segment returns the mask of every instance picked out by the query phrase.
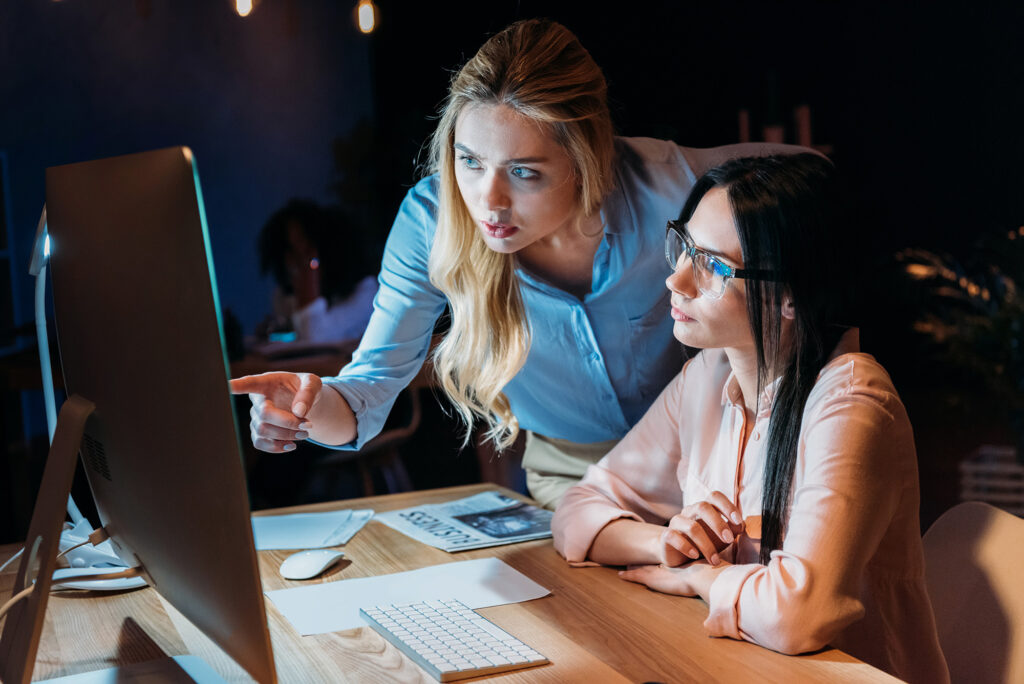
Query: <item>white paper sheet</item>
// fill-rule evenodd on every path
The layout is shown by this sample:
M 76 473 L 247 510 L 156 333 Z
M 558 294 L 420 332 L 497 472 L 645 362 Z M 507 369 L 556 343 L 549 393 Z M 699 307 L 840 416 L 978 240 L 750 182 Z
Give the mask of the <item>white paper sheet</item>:
M 265 592 L 272 602 L 303 636 L 360 627 L 366 625 L 358 613 L 359 608 L 388 603 L 409 602 L 427 599 L 456 598 L 472 609 L 536 599 L 548 595 L 549 591 L 497 558 L 485 558 L 431 566 L 417 570 L 365 578 L 358 578 L 289 589 Z
M 374 512 L 370 509 L 348 510 L 344 510 L 270 516 L 253 516 L 252 521 L 256 550 L 303 549 L 321 548 L 345 544 L 372 518 Z

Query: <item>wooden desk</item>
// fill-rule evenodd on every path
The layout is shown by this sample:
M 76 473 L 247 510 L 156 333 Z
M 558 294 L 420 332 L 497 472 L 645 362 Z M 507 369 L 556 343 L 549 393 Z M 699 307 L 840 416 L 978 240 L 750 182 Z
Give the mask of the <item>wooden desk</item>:
M 802 682 L 899 681 L 835 649 L 798 657 L 784 656 L 748 643 L 705 637 L 702 626 L 708 608 L 698 599 L 667 596 L 619 579 L 612 568 L 571 569 L 546 540 L 451 554 L 421 544 L 373 520 L 346 546 L 346 560 L 318 581 L 330 581 L 409 570 L 433 564 L 496 556 L 550 590 L 553 595 L 530 602 L 482 609 L 480 613 L 544 653 L 553 664 L 503 675 L 495 683 L 535 682 L 604 684 L 614 682 L 700 682 L 797 681 Z M 184 653 L 197 654 L 229 681 L 251 681 L 244 672 L 153 591 L 148 588 L 116 595 L 58 591 L 51 597 L 34 673 L 37 680 Z M 368 627 L 302 638 L 267 599 L 267 612 L 280 682 L 433 682 L 419 668 Z M 494 485 L 470 486 L 383 496 L 285 510 L 292 512 L 352 507 L 386 510 L 471 495 Z M 289 552 L 269 551 L 259 553 L 265 590 L 305 585 L 280 578 L 277 565 Z M 0 578 L 0 597 L 9 595 L 15 569 L 10 567 Z M 0 547 L 0 562 L 13 554 L 17 546 Z

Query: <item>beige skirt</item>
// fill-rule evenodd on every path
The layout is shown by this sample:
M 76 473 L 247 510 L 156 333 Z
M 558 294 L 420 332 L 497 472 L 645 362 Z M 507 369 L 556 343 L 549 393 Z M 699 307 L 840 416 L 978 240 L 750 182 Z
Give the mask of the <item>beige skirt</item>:
M 561 439 L 551 438 L 527 431 L 522 463 L 526 473 L 526 482 L 530 495 L 544 507 L 554 510 L 568 488 L 579 482 L 589 466 L 598 461 L 616 445 L 619 440 L 612 440 L 595 443 L 576 443 Z

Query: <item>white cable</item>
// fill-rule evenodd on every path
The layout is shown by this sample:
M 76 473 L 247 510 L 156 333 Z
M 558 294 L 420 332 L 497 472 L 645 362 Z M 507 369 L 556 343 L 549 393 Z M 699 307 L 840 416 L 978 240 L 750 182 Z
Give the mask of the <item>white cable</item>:
M 9 565 L 23 554 L 24 548 L 18 550 L 15 554 L 1 565 L 0 566 L 0 572 L 6 569 Z
M 85 582 L 107 580 L 138 577 L 142 574 L 137 567 L 135 568 L 128 568 L 122 571 L 98 574 L 92 574 L 76 575 L 52 580 L 52 585 L 67 584 L 73 582 Z
M 58 559 L 62 557 L 68 553 L 83 546 L 87 544 L 91 544 L 91 540 L 85 539 L 87 540 L 83 541 L 60 552 L 57 556 Z
M 130 568 L 123 571 L 91 575 L 79 575 L 63 578 L 58 581 L 53 581 L 53 585 L 65 584 L 72 582 L 85 582 L 128 578 L 140 576 L 139 568 Z M 0 609 L 0 621 L 16 603 L 30 595 L 35 588 L 36 584 L 32 584 L 10 598 Z

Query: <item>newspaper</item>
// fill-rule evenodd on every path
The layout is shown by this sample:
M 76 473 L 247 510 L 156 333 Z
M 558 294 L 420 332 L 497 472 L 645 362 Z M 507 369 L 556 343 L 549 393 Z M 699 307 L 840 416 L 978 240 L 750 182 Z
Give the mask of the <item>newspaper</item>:
M 502 495 L 492 491 L 445 503 L 416 506 L 411 508 L 374 514 L 375 519 L 420 542 L 451 552 L 481 548 L 549 537 L 552 512 Z

